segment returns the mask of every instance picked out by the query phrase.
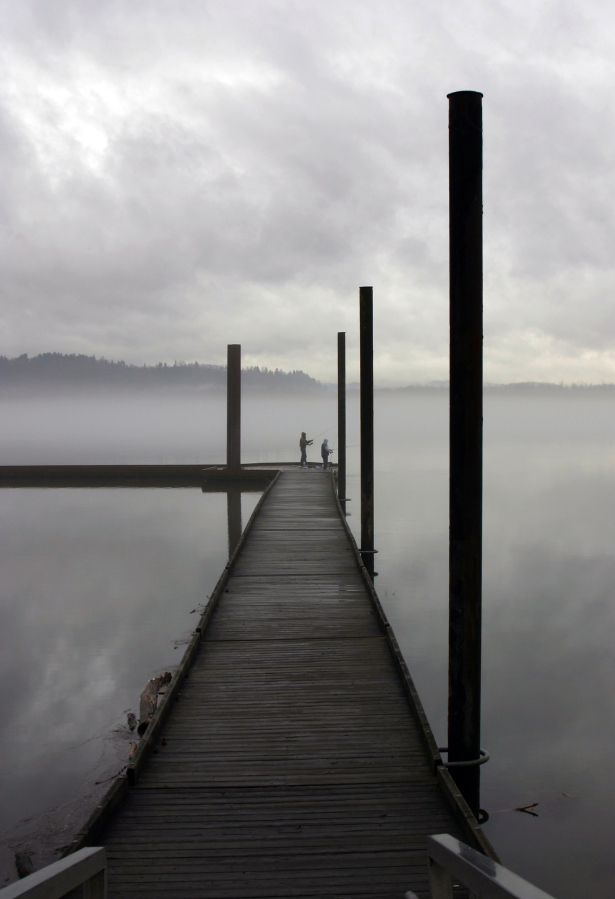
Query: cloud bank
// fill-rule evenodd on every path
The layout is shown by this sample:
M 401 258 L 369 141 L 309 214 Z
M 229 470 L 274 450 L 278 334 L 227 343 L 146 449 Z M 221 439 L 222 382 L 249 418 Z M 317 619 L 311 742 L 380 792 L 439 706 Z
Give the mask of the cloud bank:
M 2 75 L 0 93 L 0 162 L 5 173 L 1 202 L 2 353 L 86 352 L 138 363 L 183 360 L 223 363 L 228 342 L 242 342 L 245 364 L 303 370 L 323 380 L 334 380 L 336 331 L 348 331 L 350 378 L 358 374 L 358 286 L 374 284 L 376 379 L 382 385 L 446 378 L 448 345 L 447 92 L 463 89 L 481 90 L 484 94 L 485 370 L 486 380 L 615 381 L 614 219 L 613 12 L 600 3 L 538 2 L 409 3 L 254 1 L 131 3 L 26 0 L 0 4 Z

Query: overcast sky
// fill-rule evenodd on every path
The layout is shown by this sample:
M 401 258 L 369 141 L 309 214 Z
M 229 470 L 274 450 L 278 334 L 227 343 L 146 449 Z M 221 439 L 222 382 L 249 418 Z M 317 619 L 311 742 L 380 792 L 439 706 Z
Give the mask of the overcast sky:
M 484 92 L 485 379 L 615 382 L 615 6 L 606 2 L 395 0 L 278 0 L 0 0 L 1 334 L 0 353 L 83 352 L 136 363 L 179 360 L 224 363 L 227 342 L 242 343 L 244 363 L 301 369 L 324 380 L 335 380 L 336 331 L 347 330 L 349 377 L 358 376 L 358 287 L 374 285 L 376 381 L 384 386 L 448 377 L 448 92 L 466 89 Z

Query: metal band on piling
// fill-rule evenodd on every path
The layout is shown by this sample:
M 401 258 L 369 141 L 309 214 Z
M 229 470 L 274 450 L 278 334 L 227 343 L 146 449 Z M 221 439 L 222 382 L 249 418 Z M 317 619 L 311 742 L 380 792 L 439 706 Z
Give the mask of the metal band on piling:
M 480 749 L 478 758 L 462 761 L 442 762 L 443 767 L 449 768 L 468 767 L 480 765 L 484 764 L 489 761 L 490 757 L 489 752 L 483 749 Z M 438 751 L 441 753 L 448 753 L 448 747 L 438 747 Z

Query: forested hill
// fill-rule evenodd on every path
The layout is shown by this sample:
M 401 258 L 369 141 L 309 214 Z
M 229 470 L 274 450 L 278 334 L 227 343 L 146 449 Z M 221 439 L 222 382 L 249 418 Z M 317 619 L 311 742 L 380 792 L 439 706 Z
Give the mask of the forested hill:
M 196 363 L 181 363 L 138 366 L 91 356 L 55 353 L 44 353 L 33 357 L 24 354 L 15 358 L 0 356 L 0 389 L 21 387 L 33 390 L 64 389 L 79 389 L 96 387 L 131 388 L 159 388 L 226 389 L 226 367 Z M 287 372 L 256 367 L 242 369 L 242 387 L 269 390 L 323 390 L 322 384 L 301 371 Z

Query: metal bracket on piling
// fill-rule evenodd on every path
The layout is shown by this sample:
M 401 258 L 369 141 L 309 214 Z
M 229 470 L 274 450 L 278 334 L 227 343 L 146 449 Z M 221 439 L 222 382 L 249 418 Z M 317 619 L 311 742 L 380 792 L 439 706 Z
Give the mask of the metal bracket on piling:
M 443 767 L 449 768 L 453 767 L 472 766 L 485 764 L 490 758 L 489 752 L 483 749 L 479 749 L 479 758 L 475 759 L 449 762 L 442 762 Z M 438 751 L 441 753 L 448 753 L 448 747 L 438 747 Z

